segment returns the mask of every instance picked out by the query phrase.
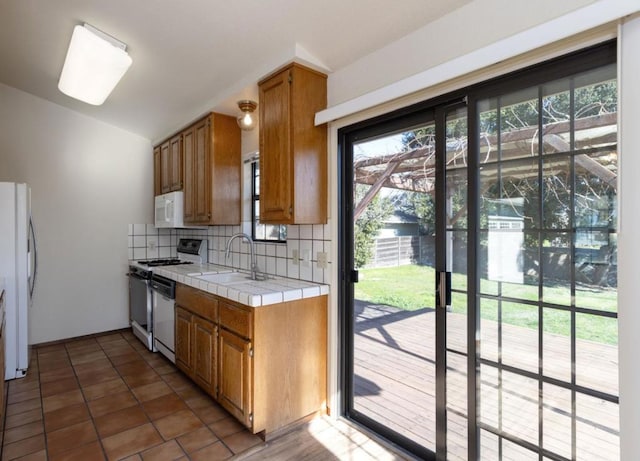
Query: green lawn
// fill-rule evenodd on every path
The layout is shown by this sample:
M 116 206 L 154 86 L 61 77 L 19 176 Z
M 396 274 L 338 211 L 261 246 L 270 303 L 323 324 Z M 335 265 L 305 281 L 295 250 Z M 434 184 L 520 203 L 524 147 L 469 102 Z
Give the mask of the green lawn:
M 408 265 L 388 268 L 359 269 L 359 281 L 355 286 L 355 298 L 369 302 L 389 305 L 408 310 L 413 310 L 435 306 L 435 273 L 433 268 L 427 266 Z M 576 334 L 578 338 L 609 344 L 617 344 L 617 319 L 576 313 Z M 615 289 L 604 289 L 582 288 L 576 292 L 576 304 L 581 307 L 615 312 L 617 308 L 617 293 Z M 501 283 L 481 279 L 481 290 L 483 294 L 497 295 L 501 289 L 502 295 L 517 299 L 536 301 L 539 297 L 537 283 L 532 285 L 524 284 Z M 504 323 L 537 329 L 539 320 L 537 307 L 513 302 L 502 302 L 502 319 Z M 544 310 L 543 326 L 545 332 L 570 335 L 571 321 L 570 312 L 548 308 Z M 544 287 L 543 300 L 551 304 L 570 305 L 570 292 L 568 287 L 560 285 Z M 481 319 L 498 320 L 498 300 L 481 298 Z M 466 314 L 466 295 L 454 293 L 452 303 L 453 312 Z M 452 287 L 466 291 L 466 276 L 453 273 Z

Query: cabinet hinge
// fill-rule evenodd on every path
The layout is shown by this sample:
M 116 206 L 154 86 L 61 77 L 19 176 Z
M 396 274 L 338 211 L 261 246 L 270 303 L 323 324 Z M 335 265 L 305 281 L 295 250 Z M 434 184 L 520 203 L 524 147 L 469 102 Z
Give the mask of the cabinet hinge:
M 252 422 L 253 422 L 253 413 L 250 413 L 249 416 L 249 421 Z
M 254 354 L 253 349 L 254 348 L 250 348 L 249 351 L 249 356 L 252 357 L 253 357 Z
M 293 77 L 291 72 L 289 72 L 288 77 L 288 83 L 292 83 Z

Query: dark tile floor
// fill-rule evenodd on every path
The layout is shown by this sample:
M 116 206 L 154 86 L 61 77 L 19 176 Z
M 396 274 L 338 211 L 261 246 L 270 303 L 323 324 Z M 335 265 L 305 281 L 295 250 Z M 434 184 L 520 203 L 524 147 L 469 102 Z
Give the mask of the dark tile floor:
M 100 460 L 214 460 L 225 459 L 263 443 L 260 438 L 250 433 L 214 401 L 200 390 L 160 354 L 149 352 L 129 331 L 125 331 L 33 348 L 31 364 L 27 377 L 9 382 L 7 413 L 1 460 L 87 461 Z

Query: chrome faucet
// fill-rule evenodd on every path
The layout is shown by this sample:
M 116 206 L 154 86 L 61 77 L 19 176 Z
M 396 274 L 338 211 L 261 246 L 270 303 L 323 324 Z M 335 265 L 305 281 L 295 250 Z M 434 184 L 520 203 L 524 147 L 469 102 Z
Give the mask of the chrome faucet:
M 262 280 L 262 275 L 259 271 L 255 251 L 255 243 L 249 235 L 245 233 L 236 233 L 229 238 L 226 245 L 226 258 L 229 258 L 230 254 L 231 246 L 232 241 L 236 238 L 243 238 L 248 242 L 250 246 L 251 268 L 251 280 Z

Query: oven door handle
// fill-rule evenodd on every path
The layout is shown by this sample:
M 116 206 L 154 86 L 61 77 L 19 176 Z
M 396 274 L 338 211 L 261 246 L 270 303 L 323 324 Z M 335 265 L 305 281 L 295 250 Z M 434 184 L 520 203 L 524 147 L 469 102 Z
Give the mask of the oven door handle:
M 171 300 L 175 299 L 175 290 L 170 287 L 165 286 L 156 284 L 153 282 L 151 282 L 151 287 L 153 292 L 157 293 L 161 296 L 166 299 Z
M 129 273 L 125 274 L 129 277 L 133 279 L 142 281 L 146 283 L 150 282 L 149 281 L 149 279 L 141 276 L 137 274 L 129 272 Z

